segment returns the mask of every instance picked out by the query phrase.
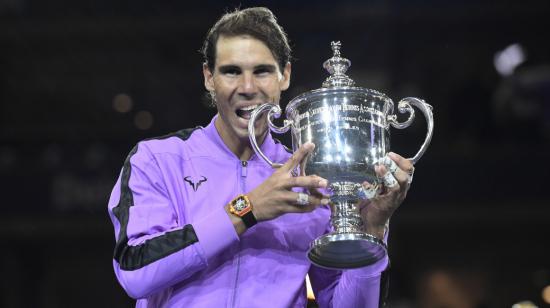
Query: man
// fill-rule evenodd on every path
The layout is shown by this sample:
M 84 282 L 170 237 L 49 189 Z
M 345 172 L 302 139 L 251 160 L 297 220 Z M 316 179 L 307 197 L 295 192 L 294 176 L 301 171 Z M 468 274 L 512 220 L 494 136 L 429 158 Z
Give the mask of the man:
M 130 152 L 110 199 L 109 212 L 115 228 L 116 244 L 113 263 L 118 280 L 130 296 L 137 299 L 137 307 L 302 307 L 306 306 L 305 277 L 308 273 L 320 307 L 377 307 L 380 293 L 380 274 L 387 266 L 387 259 L 365 268 L 342 271 L 322 269 L 311 264 L 306 256 L 309 242 L 330 230 L 328 198 L 318 191 L 328 185 L 326 180 L 314 175 L 293 176 L 291 172 L 314 148 L 314 144 L 305 144 L 291 156 L 282 146 L 274 141 L 268 132 L 265 116 L 257 124 L 257 137 L 264 153 L 284 166 L 274 171 L 252 151 L 247 130 L 251 109 L 264 102 L 278 102 L 282 91 L 289 87 L 291 71 L 290 50 L 286 35 L 271 12 L 264 8 L 250 8 L 224 15 L 208 33 L 203 49 L 205 60 L 203 70 L 205 87 L 210 92 L 218 112 L 209 125 L 204 128 L 186 129 L 174 134 L 141 142 Z M 369 222 L 365 231 L 384 239 L 384 229 L 391 215 L 403 200 L 408 189 L 408 174 L 402 170 L 412 170 L 412 163 L 392 153 L 392 158 L 399 168 L 395 173 L 396 182 L 392 183 L 381 196 L 362 206 Z M 297 191 L 303 189 L 311 192 L 306 201 Z M 377 171 L 381 176 L 389 174 L 382 165 Z

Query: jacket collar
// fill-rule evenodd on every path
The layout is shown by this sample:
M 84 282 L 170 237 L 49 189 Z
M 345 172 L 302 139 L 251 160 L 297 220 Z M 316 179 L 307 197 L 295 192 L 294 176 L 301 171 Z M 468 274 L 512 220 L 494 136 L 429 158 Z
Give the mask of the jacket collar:
M 221 137 L 215 125 L 215 122 L 219 114 L 216 114 L 208 125 L 204 129 L 207 136 L 215 145 L 225 155 L 234 159 L 238 160 L 238 158 L 227 146 Z M 264 141 L 260 146 L 260 148 L 264 154 L 272 160 L 276 157 L 277 153 L 277 145 L 271 135 L 271 133 L 268 133 Z M 260 156 L 254 153 L 248 161 L 254 161 L 263 160 Z

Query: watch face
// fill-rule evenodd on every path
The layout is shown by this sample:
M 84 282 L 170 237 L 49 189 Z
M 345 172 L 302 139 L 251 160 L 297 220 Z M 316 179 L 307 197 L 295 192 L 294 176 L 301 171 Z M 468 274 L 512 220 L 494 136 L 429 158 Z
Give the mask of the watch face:
M 243 197 L 239 197 L 239 198 L 235 200 L 234 205 L 234 209 L 239 212 L 245 209 L 248 205 L 246 201 Z

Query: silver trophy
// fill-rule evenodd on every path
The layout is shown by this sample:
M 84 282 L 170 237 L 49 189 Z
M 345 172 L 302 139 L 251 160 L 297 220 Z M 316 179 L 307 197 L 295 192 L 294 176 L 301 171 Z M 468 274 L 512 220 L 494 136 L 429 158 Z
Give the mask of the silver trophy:
M 253 111 L 248 127 L 251 144 L 255 152 L 273 167 L 277 168 L 281 164 L 274 163 L 262 153 L 255 139 L 254 123 L 263 113 L 267 112 L 268 125 L 274 133 L 285 133 L 291 128 L 293 150 L 295 151 L 305 142 L 313 142 L 316 146 L 302 167 L 305 174 L 315 174 L 327 179 L 329 183 L 328 192 L 330 196 L 332 210 L 331 221 L 333 232 L 322 236 L 313 241 L 308 252 L 309 259 L 316 265 L 327 268 L 355 268 L 369 265 L 382 259 L 387 254 L 387 247 L 383 241 L 365 232 L 366 223 L 359 214 L 358 200 L 375 197 L 378 191 L 366 191 L 361 184 L 366 181 L 377 187 L 381 182 L 375 171 L 375 166 L 383 161 L 390 148 L 390 125 L 398 129 L 407 128 L 414 119 L 414 110 L 411 105 L 420 109 L 426 118 L 428 131 L 425 140 L 417 154 L 410 159 L 414 165 L 424 153 L 430 143 L 433 131 L 433 120 L 432 107 L 420 99 L 411 97 L 402 99 L 398 104 L 398 112 L 410 114 L 404 122 L 399 122 L 395 113 L 393 101 L 384 94 L 374 90 L 354 86 L 354 81 L 345 74 L 352 63 L 340 55 L 341 42 L 332 42 L 333 57 L 323 63 L 323 67 L 331 74 L 323 83 L 322 88 L 304 93 L 291 100 L 286 108 L 286 118 L 282 127 L 278 127 L 271 122 L 282 114 L 279 105 L 268 103 L 262 104 Z

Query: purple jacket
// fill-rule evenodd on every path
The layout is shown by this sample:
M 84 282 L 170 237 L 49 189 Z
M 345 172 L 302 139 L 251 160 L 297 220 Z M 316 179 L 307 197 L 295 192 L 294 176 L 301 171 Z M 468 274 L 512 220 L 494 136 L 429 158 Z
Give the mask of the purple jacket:
M 215 117 L 207 127 L 183 130 L 173 134 L 140 142 L 129 154 L 110 198 L 108 209 L 115 231 L 116 243 L 113 264 L 118 281 L 130 296 L 137 299 L 137 307 L 306 307 L 305 277 L 308 273 L 320 307 L 378 307 L 380 273 L 387 265 L 386 259 L 371 266 L 355 270 L 339 271 L 323 269 L 311 264 L 306 255 L 310 242 L 330 229 L 328 207 L 321 207 L 308 214 L 287 214 L 272 220 L 258 223 L 239 237 L 222 207 L 239 194 L 249 192 L 271 175 L 273 170 L 255 154 L 248 162 L 241 161 L 225 146 L 214 125 Z M 285 162 L 290 154 L 268 134 L 261 148 L 274 162 Z

